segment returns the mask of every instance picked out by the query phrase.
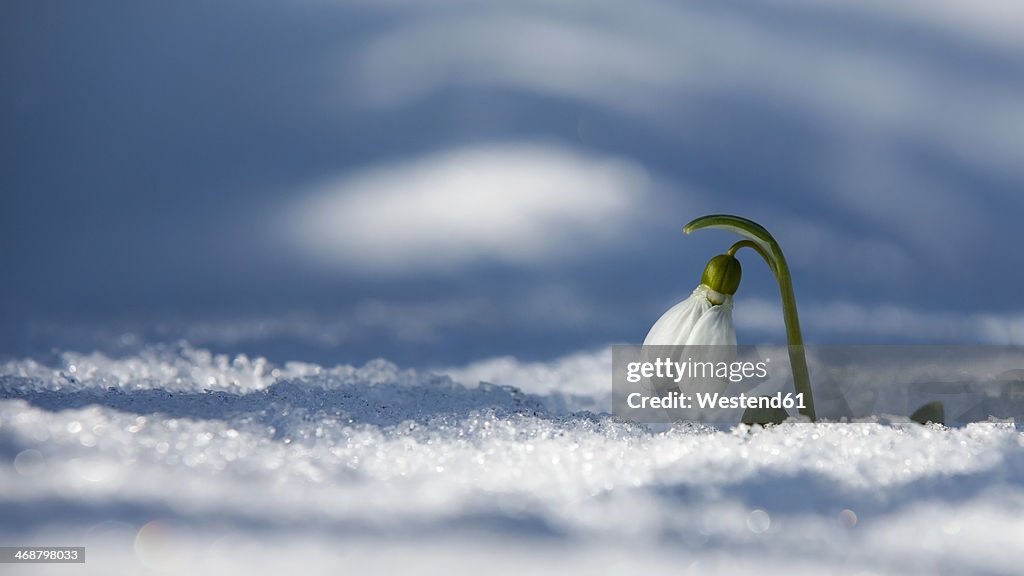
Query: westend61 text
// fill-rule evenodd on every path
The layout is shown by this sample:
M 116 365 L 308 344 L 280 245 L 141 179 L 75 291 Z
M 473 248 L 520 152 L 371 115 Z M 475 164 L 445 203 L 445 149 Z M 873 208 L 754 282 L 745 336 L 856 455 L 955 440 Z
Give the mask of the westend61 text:
M 805 408 L 805 401 L 803 393 L 785 393 L 779 392 L 773 395 L 765 396 L 749 396 L 742 393 L 735 396 L 730 396 L 719 393 L 706 393 L 696 392 L 692 394 L 677 392 L 670 392 L 665 395 L 649 395 L 639 392 L 633 392 L 626 398 L 628 407 L 632 409 L 690 409 L 696 407 L 703 409 L 735 409 L 764 408 L 800 409 Z

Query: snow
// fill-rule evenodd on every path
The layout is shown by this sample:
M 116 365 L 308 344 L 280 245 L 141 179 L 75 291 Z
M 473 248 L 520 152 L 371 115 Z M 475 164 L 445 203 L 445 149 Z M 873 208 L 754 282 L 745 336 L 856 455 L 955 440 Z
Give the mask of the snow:
M 6 566 L 4 574 L 282 574 L 394 573 L 439 574 L 499 573 L 732 574 L 1019 574 L 1024 556 L 1024 434 L 1012 424 L 974 424 L 959 428 L 869 424 L 796 424 L 764 429 L 719 429 L 682 424 L 658 427 L 624 423 L 601 411 L 609 392 L 596 382 L 592 363 L 608 362 L 605 352 L 581 353 L 546 366 L 499 358 L 445 371 L 453 376 L 402 369 L 384 360 L 334 368 L 218 355 L 183 345 L 150 347 L 122 357 L 64 352 L 48 363 L 19 358 L 0 365 L 0 545 L 87 546 L 86 565 Z M 575 369 L 595 383 L 569 382 L 559 391 L 556 378 L 572 379 Z

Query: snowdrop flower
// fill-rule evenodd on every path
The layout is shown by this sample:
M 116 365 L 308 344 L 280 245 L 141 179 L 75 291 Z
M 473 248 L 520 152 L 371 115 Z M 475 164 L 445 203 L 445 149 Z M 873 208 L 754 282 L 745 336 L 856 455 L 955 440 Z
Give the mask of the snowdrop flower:
M 732 318 L 733 296 L 739 285 L 742 273 L 739 261 L 731 255 L 723 254 L 712 258 L 705 268 L 700 285 L 691 294 L 688 298 L 676 304 L 661 316 L 646 335 L 643 345 L 691 346 L 706 345 L 722 345 L 735 346 L 737 342 Z
M 741 268 L 738 260 L 732 255 L 722 254 L 711 259 L 705 268 L 701 282 L 688 298 L 675 305 L 662 315 L 650 330 L 643 343 L 644 349 L 642 356 L 646 359 L 669 358 L 676 362 L 729 362 L 735 359 L 737 341 L 732 319 L 733 297 L 741 280 Z M 660 394 L 675 391 L 687 393 L 698 392 L 722 392 L 728 384 L 728 380 L 712 377 L 675 379 L 654 377 L 646 380 L 644 385 Z M 657 348 L 645 349 L 649 346 L 672 346 L 670 350 Z
M 707 298 L 712 306 L 696 315 L 691 324 L 677 320 L 679 316 L 673 314 L 674 308 L 664 315 L 652 329 L 644 344 L 670 342 L 681 343 L 684 337 L 687 344 L 712 344 L 721 341 L 734 345 L 735 338 L 731 322 L 731 298 L 724 298 L 734 294 L 740 279 L 740 265 L 730 261 L 741 248 L 750 248 L 760 255 L 776 278 L 780 291 L 795 392 L 805 395 L 806 405 L 800 409 L 801 415 L 812 421 L 817 420 L 790 271 L 780 245 L 768 230 L 756 222 L 739 216 L 724 214 L 712 214 L 692 220 L 682 229 L 686 234 L 703 229 L 718 229 L 732 232 L 744 238 L 731 246 L 724 255 L 718 256 L 709 263 L 701 284 L 708 286 Z M 752 423 L 761 421 L 760 416 L 750 414 Z M 711 349 L 728 349 L 730 346 L 715 346 Z

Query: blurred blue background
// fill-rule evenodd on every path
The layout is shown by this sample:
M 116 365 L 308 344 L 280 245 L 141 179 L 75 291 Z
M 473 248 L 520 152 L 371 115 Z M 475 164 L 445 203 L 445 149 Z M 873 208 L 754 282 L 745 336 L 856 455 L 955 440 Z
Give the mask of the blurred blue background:
M 615 342 L 639 342 L 660 313 L 693 290 L 705 262 L 736 239 L 720 231 L 682 236 L 681 225 L 704 213 L 731 212 L 758 220 L 775 233 L 791 261 L 808 342 L 1024 342 L 1023 271 L 1019 236 L 1024 206 L 1024 9 L 1020 2 L 785 2 L 523 1 L 518 2 L 265 0 L 184 2 L 3 0 L 0 14 L 0 356 L 32 355 L 55 347 L 116 353 L 148 343 L 184 340 L 210 349 L 330 363 L 359 362 L 379 355 L 412 366 L 455 364 L 498 355 L 541 361 Z M 767 269 L 749 252 L 735 312 L 741 342 L 783 341 L 777 293 Z

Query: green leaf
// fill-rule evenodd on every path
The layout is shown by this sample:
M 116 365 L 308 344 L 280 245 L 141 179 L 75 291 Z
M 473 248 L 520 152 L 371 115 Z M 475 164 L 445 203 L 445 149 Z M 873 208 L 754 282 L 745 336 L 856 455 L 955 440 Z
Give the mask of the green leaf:
M 925 404 L 918 408 L 909 418 L 913 421 L 922 424 L 932 423 L 945 424 L 944 411 L 944 407 L 942 403 L 938 401 L 934 401 Z
M 720 214 L 702 216 L 690 222 L 683 229 L 684 233 L 689 234 L 694 231 L 706 228 L 710 228 L 726 230 L 741 236 L 755 243 L 761 248 L 769 266 L 774 274 L 778 269 L 778 257 L 776 251 L 778 244 L 772 235 L 761 225 L 751 220 L 739 216 Z
M 789 418 L 789 414 L 783 408 L 768 408 L 750 407 L 745 410 L 742 416 L 741 421 L 745 424 L 752 425 L 757 424 L 761 425 L 770 424 L 779 424 Z

